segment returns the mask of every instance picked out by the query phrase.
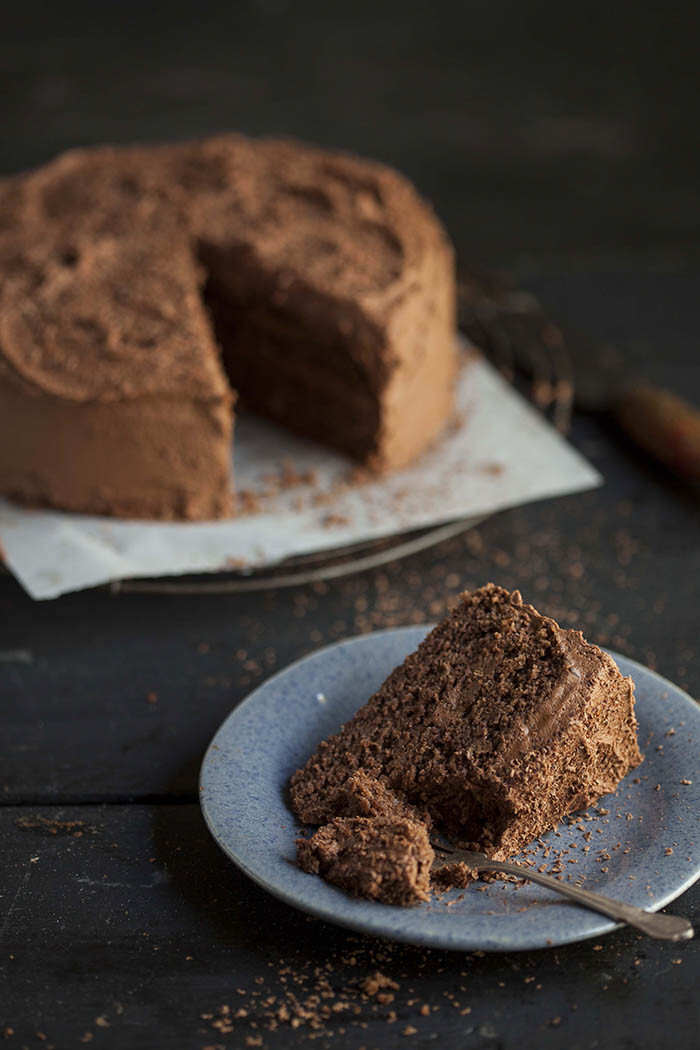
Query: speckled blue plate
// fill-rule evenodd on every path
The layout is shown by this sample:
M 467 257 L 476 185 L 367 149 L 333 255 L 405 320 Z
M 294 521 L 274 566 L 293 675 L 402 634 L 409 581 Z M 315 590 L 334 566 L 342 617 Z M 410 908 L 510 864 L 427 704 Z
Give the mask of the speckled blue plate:
M 429 627 L 410 627 L 358 637 L 320 650 L 269 679 L 234 710 L 219 729 L 206 754 L 201 771 L 201 803 L 208 826 L 222 849 L 252 879 L 285 902 L 326 920 L 370 934 L 426 946 L 449 949 L 514 950 L 559 945 L 607 933 L 615 923 L 531 884 L 477 884 L 414 908 L 404 909 L 353 898 L 295 866 L 295 840 L 299 827 L 289 807 L 287 787 L 290 775 L 303 764 L 321 740 L 338 729 L 422 640 Z M 551 867 L 555 850 L 569 850 L 562 859 L 565 878 L 585 876 L 585 886 L 655 911 L 682 894 L 700 875 L 698 840 L 700 804 L 700 707 L 677 687 L 631 660 L 612 653 L 622 672 L 635 680 L 643 764 L 622 782 L 616 793 L 601 800 L 581 829 L 564 825 L 544 838 L 553 848 L 545 862 Z

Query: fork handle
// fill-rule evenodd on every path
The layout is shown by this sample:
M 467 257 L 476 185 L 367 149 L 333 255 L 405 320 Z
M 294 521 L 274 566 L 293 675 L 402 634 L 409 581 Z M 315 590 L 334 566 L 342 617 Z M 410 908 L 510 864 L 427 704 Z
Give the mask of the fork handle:
M 564 882 L 514 863 L 497 861 L 480 863 L 476 869 L 480 871 L 505 872 L 539 884 L 606 916 L 634 927 L 654 938 L 676 941 L 692 938 L 694 934 L 693 927 L 687 919 L 674 915 L 650 912 L 643 909 Z
M 615 413 L 619 425 L 634 442 L 683 481 L 700 486 L 700 410 L 696 407 L 675 394 L 647 383 L 640 383 L 621 392 L 616 400 Z

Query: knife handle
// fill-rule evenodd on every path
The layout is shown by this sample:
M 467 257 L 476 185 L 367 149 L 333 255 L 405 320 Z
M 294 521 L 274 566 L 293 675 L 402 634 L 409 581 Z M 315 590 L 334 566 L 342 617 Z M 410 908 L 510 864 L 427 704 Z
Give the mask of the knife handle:
M 644 383 L 632 386 L 621 393 L 615 402 L 615 415 L 620 426 L 631 440 L 683 481 L 700 485 L 700 411 L 687 401 L 665 389 Z

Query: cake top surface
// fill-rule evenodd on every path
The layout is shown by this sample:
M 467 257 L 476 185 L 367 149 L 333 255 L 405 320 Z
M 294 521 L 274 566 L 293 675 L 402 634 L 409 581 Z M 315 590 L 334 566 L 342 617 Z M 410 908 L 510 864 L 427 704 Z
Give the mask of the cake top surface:
M 199 384 L 182 348 L 187 341 L 200 345 L 201 310 L 197 306 L 199 279 L 192 276 L 200 259 L 222 268 L 224 282 L 236 268 L 259 268 L 275 293 L 308 301 L 310 291 L 329 305 L 343 329 L 384 323 L 409 289 L 425 281 L 433 255 L 450 251 L 441 225 L 407 180 L 382 164 L 285 140 L 225 136 L 173 145 L 98 148 L 70 151 L 30 174 L 0 179 L 0 277 L 2 281 L 0 354 L 25 380 L 61 396 L 109 398 L 174 392 L 186 371 L 196 397 L 221 383 L 214 361 L 205 364 Z M 383 376 L 389 364 L 381 339 L 365 335 L 361 342 L 365 366 Z M 90 329 L 98 332 L 95 375 L 78 377 L 79 362 L 88 353 Z M 160 365 L 131 332 L 138 316 L 145 340 L 159 339 L 163 359 Z M 66 252 L 66 242 L 78 265 L 54 265 Z M 30 289 L 39 296 L 32 308 L 22 304 Z M 46 253 L 37 282 L 37 245 Z M 62 347 L 64 324 L 70 350 Z
M 155 251 L 150 241 L 134 235 L 117 240 L 105 237 L 93 241 L 65 234 L 47 245 L 45 241 L 9 238 L 0 243 L 0 267 L 4 275 L 0 296 L 0 367 L 5 377 L 29 391 L 46 393 L 70 400 L 113 401 L 125 397 L 187 394 L 203 400 L 226 397 L 228 388 L 199 293 L 200 274 L 192 258 L 179 239 L 161 247 L 168 249 Z
M 182 228 L 206 240 L 244 242 L 253 236 L 258 252 L 290 256 L 299 267 L 313 265 L 315 275 L 340 292 L 377 291 L 396 279 L 425 238 L 435 237 L 440 229 L 427 205 L 403 176 L 382 164 L 284 139 L 252 139 L 230 135 L 182 144 L 126 147 L 110 146 L 68 151 L 34 172 L 0 180 L 0 231 L 24 230 L 35 225 L 85 231 L 95 236 L 118 236 L 136 231 Z M 339 252 L 338 264 L 321 268 L 315 258 L 310 237 L 326 238 L 328 251 Z

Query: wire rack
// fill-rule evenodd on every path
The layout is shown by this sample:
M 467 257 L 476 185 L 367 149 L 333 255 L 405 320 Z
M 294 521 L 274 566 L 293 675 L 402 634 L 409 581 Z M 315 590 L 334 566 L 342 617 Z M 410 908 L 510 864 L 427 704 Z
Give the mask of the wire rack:
M 463 269 L 458 273 L 458 307 L 460 328 L 470 341 L 482 350 L 508 381 L 525 389 L 527 396 L 561 433 L 568 433 L 571 423 L 574 393 L 574 376 L 571 355 L 562 331 L 546 314 L 534 294 L 518 288 L 507 279 Z
M 458 274 L 459 328 L 473 344 L 483 351 L 507 381 L 518 387 L 561 433 L 567 433 L 571 422 L 574 388 L 571 358 L 561 330 L 545 314 L 535 296 L 500 276 L 463 269 Z M 207 578 L 144 579 L 116 581 L 108 585 L 114 594 L 138 593 L 144 594 L 199 595 L 260 591 L 334 579 L 379 567 L 391 561 L 406 557 L 460 535 L 483 520 L 471 518 L 316 554 L 291 557 L 275 567 L 257 570 L 237 570 Z

